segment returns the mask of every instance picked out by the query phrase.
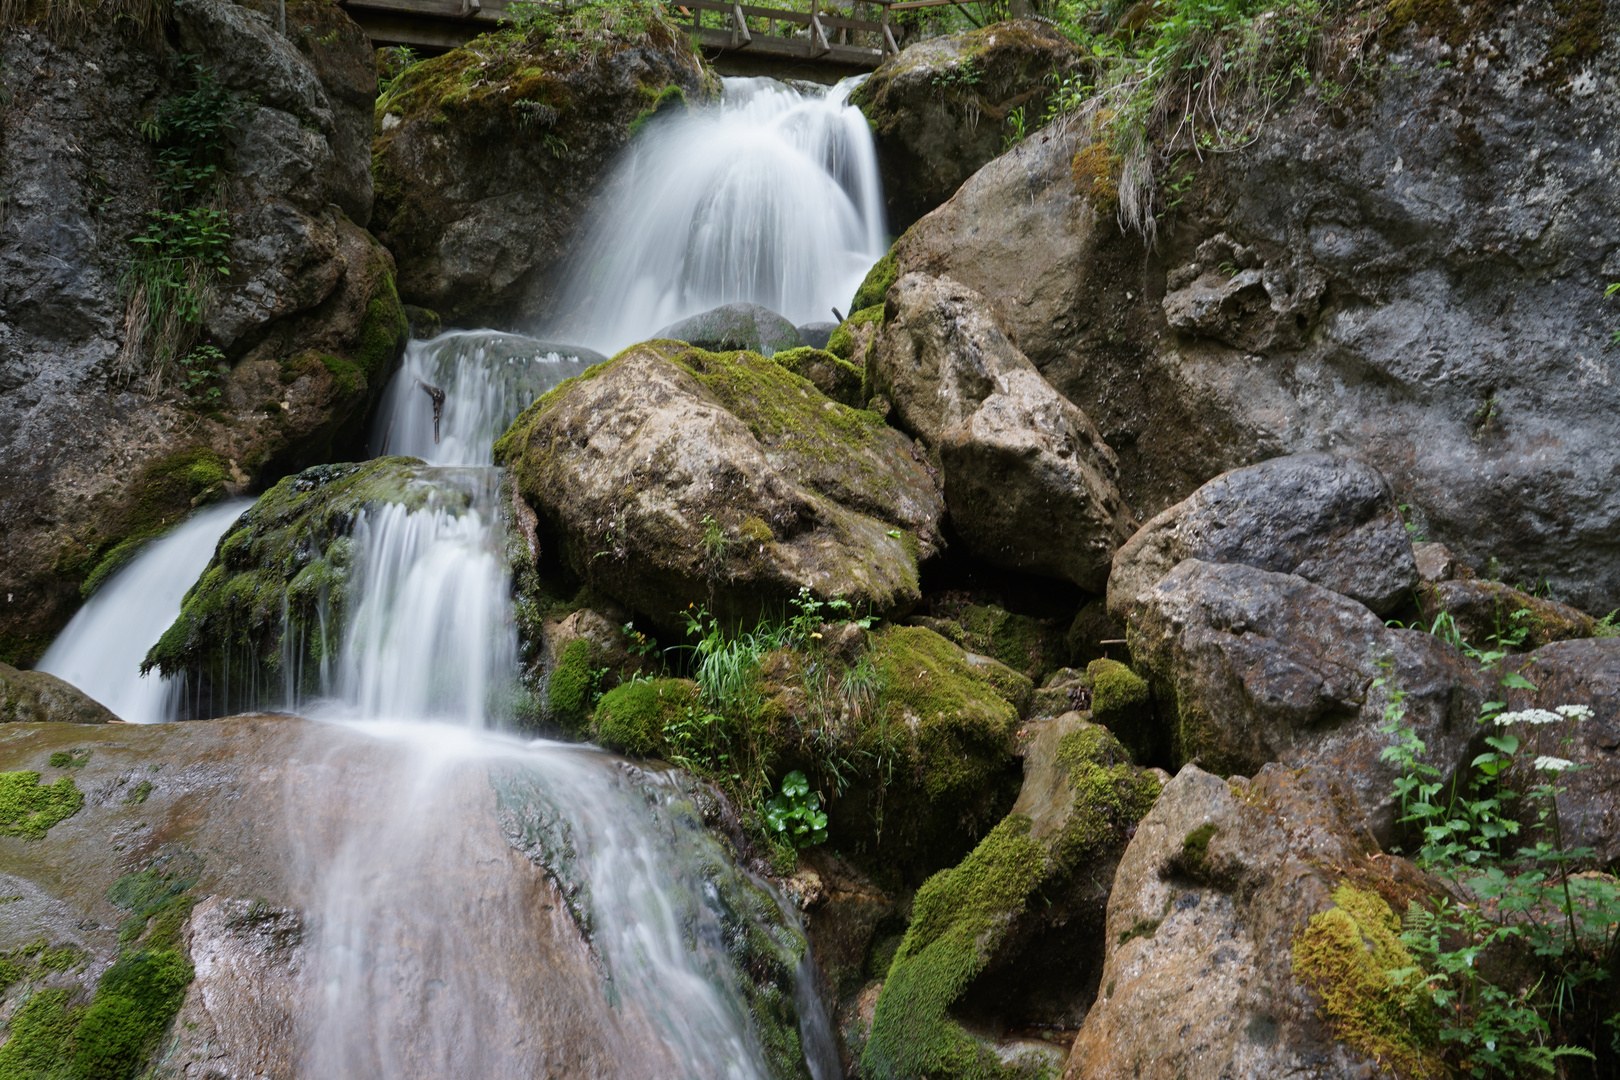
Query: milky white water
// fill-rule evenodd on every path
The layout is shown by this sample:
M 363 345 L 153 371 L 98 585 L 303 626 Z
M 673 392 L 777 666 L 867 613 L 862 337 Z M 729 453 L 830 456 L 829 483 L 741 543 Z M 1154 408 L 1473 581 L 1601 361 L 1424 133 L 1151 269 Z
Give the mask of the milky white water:
M 572 1010 L 607 1009 L 589 1028 L 603 1060 L 635 1062 L 638 1076 L 693 1080 L 761 1080 L 770 1074 L 733 948 L 744 920 L 763 934 L 793 937 L 796 917 L 757 909 L 776 902 L 736 867 L 698 815 L 690 779 L 633 765 L 589 747 L 523 740 L 497 731 L 519 689 L 517 644 L 493 442 L 537 396 L 601 358 L 587 349 L 490 331 L 454 331 L 411 345 L 379 408 L 371 451 L 423 458 L 440 494 L 412 511 L 399 503 L 370 507 L 350 523 L 345 618 L 323 612 L 318 660 L 289 632 L 279 705 L 367 733 L 379 749 L 360 766 L 333 764 L 335 785 L 352 766 L 381 771 L 382 800 L 353 805 L 346 827 L 301 858 L 314 889 L 300 1074 L 319 1080 L 417 1080 L 578 1074 L 555 1059 Z M 765 80 L 727 80 L 722 105 L 654 124 L 628 151 L 566 277 L 573 283 L 547 323 L 550 336 L 612 352 L 677 319 L 729 301 L 756 301 L 799 323 L 824 320 L 847 299 L 887 243 L 875 160 L 865 120 L 847 102 L 851 81 L 817 96 Z M 46 656 L 45 665 L 132 720 L 169 717 L 173 688 L 138 678 L 138 662 L 178 613 L 180 601 L 241 506 L 213 507 L 148 549 L 93 599 Z M 589 942 L 603 1001 L 550 1000 L 537 943 L 559 938 L 555 919 L 570 918 Z M 807 959 L 794 980 L 807 1068 L 816 1080 L 838 1074 L 833 1037 Z M 566 914 L 545 906 L 509 867 L 520 856 L 544 868 L 566 901 Z M 431 387 L 445 394 L 435 439 Z M 297 665 L 319 663 L 314 681 Z
M 832 308 L 843 308 L 888 243 L 881 188 L 872 140 L 865 118 L 847 99 L 860 80 L 848 78 L 823 94 L 793 88 L 773 80 L 727 78 L 721 104 L 654 121 L 616 165 L 597 213 L 559 280 L 565 283 L 553 311 L 540 321 L 547 336 L 579 342 L 609 354 L 649 337 L 664 325 L 725 303 L 747 300 L 768 307 L 798 325 L 833 319 Z
M 177 681 L 140 673 L 141 660 L 179 614 L 183 596 L 207 565 L 221 536 L 251 502 L 235 499 L 205 508 L 164 536 L 150 543 L 127 565 L 109 579 L 76 614 L 40 660 L 38 668 L 75 685 L 124 720 L 134 723 L 164 722 L 173 716 L 178 694 Z

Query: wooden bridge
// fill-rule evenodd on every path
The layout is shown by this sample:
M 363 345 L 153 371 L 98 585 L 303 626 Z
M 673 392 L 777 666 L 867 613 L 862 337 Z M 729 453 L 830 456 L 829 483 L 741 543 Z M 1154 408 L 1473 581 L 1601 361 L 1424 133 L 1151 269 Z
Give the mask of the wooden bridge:
M 856 0 L 850 7 L 852 14 L 822 6 L 823 0 L 810 0 L 807 12 L 764 7 L 728 0 L 670 0 L 669 11 L 681 25 L 689 25 L 695 43 L 728 59 L 751 59 L 767 67 L 805 63 L 870 70 L 900 50 L 891 18 L 892 11 L 953 2 L 949 0 Z M 377 46 L 394 45 L 441 53 L 502 24 L 507 0 L 339 0 Z

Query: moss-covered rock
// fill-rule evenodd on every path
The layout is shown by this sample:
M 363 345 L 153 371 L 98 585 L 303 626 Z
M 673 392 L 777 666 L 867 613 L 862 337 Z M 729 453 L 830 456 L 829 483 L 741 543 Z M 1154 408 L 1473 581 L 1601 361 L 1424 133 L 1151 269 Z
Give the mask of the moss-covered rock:
M 899 277 L 898 265 L 893 247 L 870 269 L 851 300 L 849 308 L 851 314 L 883 305 L 887 291 Z
M 1591 637 L 1597 633 L 1597 621 L 1580 610 L 1547 598 L 1536 596 L 1497 582 L 1474 580 L 1452 580 L 1433 583 L 1416 590 L 1425 625 L 1432 626 L 1441 615 L 1449 616 L 1462 639 L 1480 649 L 1504 648 L 1511 652 L 1529 651 L 1553 642 Z
M 494 32 L 403 71 L 377 100 L 373 157 L 377 197 L 373 226 L 399 262 L 401 292 L 410 303 L 428 306 L 450 322 L 499 325 L 537 307 L 549 272 L 564 253 L 574 225 L 636 124 L 688 100 L 704 99 L 719 89 L 688 40 L 653 4 L 613 6 L 613 25 L 590 22 L 609 8 L 588 7 L 545 25 Z
M 283 479 L 260 498 L 221 539 L 211 563 L 183 600 L 181 614 L 149 653 L 144 665 L 170 675 L 186 672 L 220 712 L 255 706 L 253 687 L 282 685 L 284 665 L 291 660 L 304 674 L 303 692 L 314 691 L 322 662 L 334 656 L 342 639 L 356 550 L 352 532 L 366 510 L 394 502 L 415 509 L 434 504 L 458 512 L 469 506 L 473 494 L 452 481 L 438 482 L 432 470 L 412 458 L 383 458 L 360 464 L 318 466 Z
M 865 371 L 864 355 L 865 349 L 872 339 L 874 329 L 882 325 L 884 318 L 884 305 L 880 302 L 854 311 L 830 334 L 826 350 L 839 358 L 852 363 L 860 370 Z
M 667 753 L 666 729 L 704 711 L 701 696 L 695 683 L 681 678 L 632 681 L 608 691 L 597 704 L 592 726 L 596 739 L 607 748 L 640 757 L 654 757 Z
M 1093 720 L 1107 728 L 1125 745 L 1138 760 L 1149 761 L 1162 745 L 1162 735 L 1148 684 L 1125 664 L 1110 659 L 1097 659 L 1088 664 L 1087 675 L 1091 688 L 1091 715 Z
M 861 368 L 826 350 L 805 346 L 776 353 L 771 359 L 793 373 L 809 380 L 829 399 L 854 408 L 863 407 L 863 374 Z
M 36 839 L 42 837 L 54 825 L 77 812 L 83 806 L 84 798 L 71 775 L 60 775 L 50 784 L 44 784 L 40 773 L 27 770 L 0 773 L 0 835 Z
M 1048 674 L 1062 666 L 1066 653 L 1061 628 L 1050 621 L 1011 613 L 992 604 L 946 603 L 936 601 L 926 624 L 970 651 L 994 658 L 1036 683 L 1042 683 Z
M 909 603 L 918 595 L 917 562 L 936 549 L 941 504 L 937 487 L 907 440 L 876 416 L 829 401 L 813 384 L 756 353 L 707 353 L 680 343 L 662 341 L 638 345 L 546 394 L 520 416 L 495 447 L 545 537 L 541 544 L 594 589 L 667 625 L 691 603 L 712 605 L 725 617 L 746 619 L 806 588 L 823 598 L 838 595 L 881 612 Z
M 981 29 L 922 40 L 886 62 L 852 96 L 873 127 L 891 227 L 900 232 L 951 196 L 968 177 L 1001 152 L 1018 127 L 1015 111 L 1029 131 L 1038 128 L 1047 97 L 1058 79 L 1075 70 L 1083 61 L 1073 43 L 1054 27 L 1030 20 L 1013 20 Z
M 803 348 L 804 343 L 795 326 L 782 316 L 761 305 L 748 302 L 733 302 L 680 320 L 656 331 L 651 337 L 682 341 L 708 351 L 752 351 L 769 357 L 781 352 Z
M 1068 665 L 1083 669 L 1092 661 L 1098 659 L 1121 659 L 1129 654 L 1125 646 L 1125 628 L 1109 616 L 1104 599 L 1094 599 L 1084 604 L 1076 614 L 1065 636 L 1064 643 L 1068 651 Z
M 966 1010 L 998 1027 L 1039 1018 L 1042 1010 L 1069 1011 L 1085 1004 L 1101 966 L 1100 932 L 1112 870 L 1136 821 L 1149 811 L 1160 788 L 1152 773 L 1134 768 L 1123 748 L 1104 730 L 1073 715 L 1040 725 L 1027 752 L 1025 781 L 1014 809 L 959 865 L 929 878 L 914 900 L 912 922 L 888 970 L 862 1057 L 863 1074 L 876 1078 L 944 1077 L 985 1078 L 1026 1075 L 990 1042 L 969 1032 L 957 1018 Z
M 109 710 L 67 682 L 43 671 L 20 671 L 0 661 L 0 723 L 23 722 L 104 723 L 118 719 Z

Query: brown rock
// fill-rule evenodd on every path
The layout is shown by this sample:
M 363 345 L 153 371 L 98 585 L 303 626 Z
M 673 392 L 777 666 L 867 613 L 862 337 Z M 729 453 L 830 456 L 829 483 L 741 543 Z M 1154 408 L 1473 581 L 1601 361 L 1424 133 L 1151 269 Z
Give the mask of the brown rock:
M 896 910 L 895 900 L 863 873 L 821 846 L 801 854 L 801 874 L 813 874 L 816 879 L 813 890 L 806 888 L 801 905 L 805 912 L 805 932 L 834 1000 L 841 1001 L 858 991 L 864 982 L 867 957 L 876 928 Z
M 55 676 L 41 671 L 21 671 L 0 662 L 0 723 L 58 722 L 80 724 L 100 724 L 120 721 L 114 714 L 74 686 Z
M 1413 557 L 1421 580 L 1428 584 L 1449 580 L 1456 574 L 1456 560 L 1450 550 L 1443 544 L 1432 542 L 1414 542 L 1412 546 Z
M 1419 601 L 1425 623 L 1432 625 L 1441 614 L 1449 615 L 1462 639 L 1479 649 L 1507 648 L 1511 651 L 1527 651 L 1552 642 L 1591 637 L 1596 630 L 1596 619 L 1572 607 L 1552 600 L 1528 594 L 1498 582 L 1471 580 L 1441 580 L 1419 591 Z

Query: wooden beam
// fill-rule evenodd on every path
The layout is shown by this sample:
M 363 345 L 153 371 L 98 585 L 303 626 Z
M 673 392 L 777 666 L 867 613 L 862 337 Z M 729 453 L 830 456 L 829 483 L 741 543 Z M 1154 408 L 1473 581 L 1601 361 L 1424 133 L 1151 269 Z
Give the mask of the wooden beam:
M 732 24 L 732 30 L 731 39 L 733 48 L 745 47 L 753 41 L 747 26 L 745 17 L 740 5 L 734 2 L 731 6 Z

